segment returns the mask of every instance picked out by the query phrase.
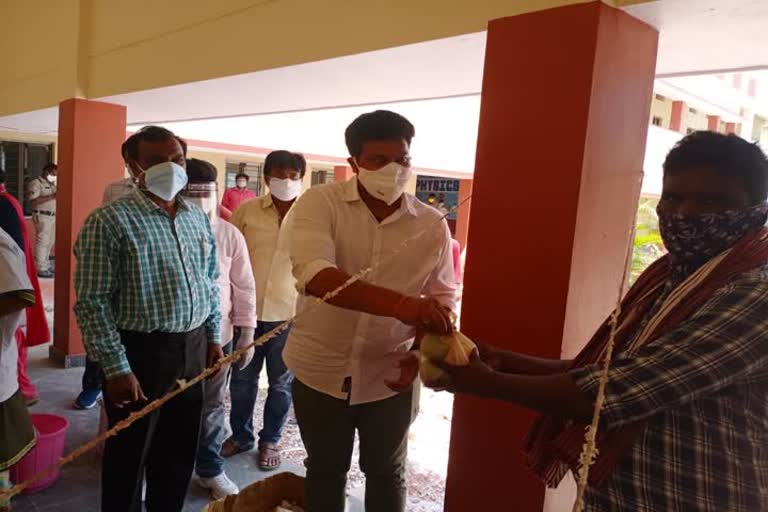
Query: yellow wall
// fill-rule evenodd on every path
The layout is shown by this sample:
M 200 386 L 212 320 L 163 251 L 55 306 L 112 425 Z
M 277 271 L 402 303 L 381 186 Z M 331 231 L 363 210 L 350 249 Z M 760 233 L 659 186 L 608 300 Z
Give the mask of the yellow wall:
M 78 95 L 93 98 L 291 65 L 484 30 L 490 19 L 590 0 L 484 0 L 479 2 L 432 0 L 391 0 L 384 5 L 376 0 L 230 0 L 216 2 L 208 0 L 1 0 L 0 5 L 0 52 L 4 60 L 4 72 L 0 79 L 0 116 L 53 106 L 65 99 Z
M 0 115 L 27 111 L 55 105 L 61 100 L 79 96 L 77 73 L 78 69 L 78 52 L 80 21 L 80 0 L 2 0 L 0 4 L 0 52 L 3 56 L 3 71 L 0 75 Z
M 664 99 L 659 99 L 658 95 L 654 95 L 652 102 L 649 124 L 652 124 L 653 117 L 659 117 L 662 119 L 662 123 L 661 127 L 668 129 L 670 128 L 673 100 L 667 97 L 661 96 Z

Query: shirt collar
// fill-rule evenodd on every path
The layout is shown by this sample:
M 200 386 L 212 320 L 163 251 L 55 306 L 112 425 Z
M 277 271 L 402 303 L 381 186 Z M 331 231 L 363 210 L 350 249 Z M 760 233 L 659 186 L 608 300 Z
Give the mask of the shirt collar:
M 269 194 L 266 194 L 262 202 L 262 207 L 263 209 L 267 209 L 272 207 L 274 203 L 273 202 L 271 194 L 267 193 Z
M 360 196 L 358 187 L 359 183 L 358 178 L 356 175 L 343 184 L 344 189 L 342 195 L 344 202 L 353 202 L 362 200 Z M 416 198 L 407 193 L 403 192 L 400 210 L 413 216 L 416 216 L 417 214 L 414 202 Z
M 137 198 L 140 207 L 147 212 L 155 212 L 160 211 L 165 213 L 165 210 L 150 199 L 145 192 L 137 188 L 133 192 L 135 198 Z M 191 210 L 189 205 L 179 194 L 176 198 L 177 211 L 179 212 Z

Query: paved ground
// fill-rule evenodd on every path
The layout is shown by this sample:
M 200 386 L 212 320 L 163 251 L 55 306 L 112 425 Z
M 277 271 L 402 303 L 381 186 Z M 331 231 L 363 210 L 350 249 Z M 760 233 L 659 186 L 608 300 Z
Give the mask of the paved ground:
M 449 395 L 434 395 L 428 392 L 421 401 L 427 404 L 412 430 L 408 472 L 409 480 L 409 512 L 437 512 L 442 510 L 442 497 L 447 459 L 448 417 L 440 411 L 450 411 Z M 59 414 L 66 417 L 70 425 L 67 433 L 65 453 L 87 441 L 98 433 L 98 407 L 88 411 L 77 411 L 70 405 L 79 390 L 82 369 L 78 368 L 64 370 L 50 362 L 47 356 L 48 346 L 34 348 L 30 353 L 30 375 L 41 392 L 41 400 L 30 412 Z M 18 496 L 13 502 L 15 512 L 97 512 L 100 493 L 99 469 L 100 465 L 99 454 L 92 452 L 64 468 L 60 480 L 51 488 L 35 494 Z M 258 471 L 254 452 L 227 459 L 225 472 L 241 487 L 269 475 Z M 301 444 L 295 419 L 291 417 L 286 428 L 283 444 L 287 452 L 283 470 L 304 474 L 302 463 L 305 453 Z M 350 473 L 350 483 L 348 512 L 362 512 L 363 476 L 355 462 Z M 207 492 L 192 483 L 184 512 L 200 512 L 208 501 Z M 257 405 L 257 412 L 263 407 L 263 402 Z

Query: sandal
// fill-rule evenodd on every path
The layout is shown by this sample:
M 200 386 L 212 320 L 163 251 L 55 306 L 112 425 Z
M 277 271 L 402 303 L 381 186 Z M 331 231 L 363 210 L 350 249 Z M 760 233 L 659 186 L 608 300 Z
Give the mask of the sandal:
M 259 445 L 258 468 L 263 471 L 272 471 L 277 469 L 282 465 L 281 451 L 275 443 L 264 443 Z
M 235 438 L 230 437 L 223 443 L 221 451 L 221 455 L 226 458 L 231 457 L 240 453 L 250 451 L 250 448 L 246 449 L 242 448 L 234 439 Z

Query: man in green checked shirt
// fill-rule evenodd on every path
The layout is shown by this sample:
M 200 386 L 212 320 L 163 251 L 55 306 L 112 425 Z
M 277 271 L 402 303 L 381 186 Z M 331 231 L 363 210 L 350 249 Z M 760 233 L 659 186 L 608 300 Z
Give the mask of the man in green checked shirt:
M 75 282 L 77 297 L 75 311 L 89 358 L 100 361 L 106 380 L 104 390 L 106 411 L 110 427 L 127 418 L 132 411 L 174 389 L 178 379 L 191 379 L 223 356 L 221 347 L 218 272 L 214 237 L 206 214 L 177 196 L 187 181 L 184 150 L 175 135 L 162 127 L 147 126 L 130 137 L 125 144 L 126 157 L 139 189 L 130 195 L 94 211 L 85 222 L 74 248 L 78 262 Z M 102 512 L 140 512 L 142 478 L 147 477 L 146 507 L 151 511 L 173 512 L 182 510 L 196 455 L 203 395 L 202 384 L 194 386 L 106 442 L 102 470 Z

